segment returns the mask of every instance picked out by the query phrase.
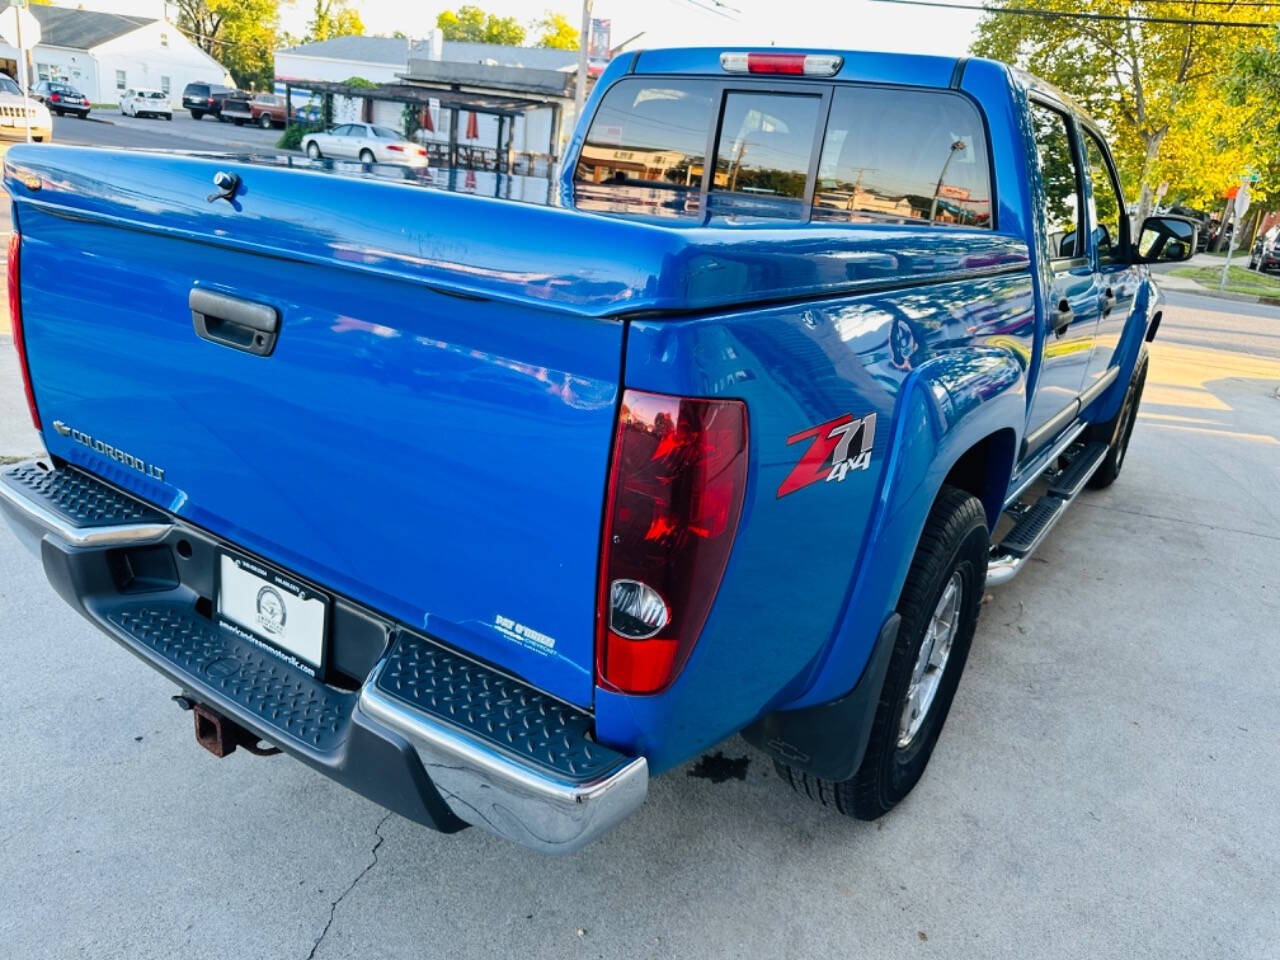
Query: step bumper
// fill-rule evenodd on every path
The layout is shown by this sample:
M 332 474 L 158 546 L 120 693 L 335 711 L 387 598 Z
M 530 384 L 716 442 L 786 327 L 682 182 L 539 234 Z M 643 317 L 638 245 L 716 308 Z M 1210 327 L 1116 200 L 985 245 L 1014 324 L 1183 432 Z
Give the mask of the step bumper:
M 196 611 L 199 591 L 185 581 L 168 590 L 139 596 L 122 593 L 106 571 L 106 556 L 124 547 L 214 538 L 78 470 L 29 461 L 0 471 L 0 511 L 39 557 L 56 592 L 94 624 L 193 697 L 346 786 L 412 819 L 450 833 L 468 823 L 545 854 L 569 854 L 601 836 L 641 806 L 647 794 L 648 768 L 644 757 L 629 757 L 594 742 L 592 716 L 367 610 L 368 618 L 382 620 L 388 643 L 358 691 L 330 686 L 237 636 Z
M 358 710 L 403 737 L 414 747 L 429 777 L 455 817 L 531 849 L 550 854 L 568 854 L 586 845 L 634 813 L 645 801 L 648 783 L 647 761 L 642 757 L 628 759 L 599 776 L 580 779 L 561 777 L 516 758 L 515 754 L 494 748 L 388 694 L 379 683 L 389 662 L 380 663 L 361 690 Z

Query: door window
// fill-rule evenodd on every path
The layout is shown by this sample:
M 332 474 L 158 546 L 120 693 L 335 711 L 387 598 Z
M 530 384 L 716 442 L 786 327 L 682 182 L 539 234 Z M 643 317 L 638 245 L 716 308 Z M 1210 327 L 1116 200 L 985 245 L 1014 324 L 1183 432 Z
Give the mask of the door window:
M 1084 142 L 1092 192 L 1090 204 L 1092 240 L 1098 255 L 1100 265 L 1105 265 L 1126 262 L 1125 249 L 1128 238 L 1127 212 L 1122 193 L 1102 145 L 1091 131 L 1086 130 Z
M 1041 104 L 1032 103 L 1030 112 L 1038 164 L 1043 191 L 1043 210 L 1050 257 L 1054 259 L 1069 259 L 1085 255 L 1083 246 L 1079 241 L 1078 229 L 1083 205 L 1081 201 L 1081 182 L 1078 174 L 1072 134 L 1065 115 Z
M 819 169 L 812 216 L 814 220 L 849 222 L 877 221 L 940 224 L 990 228 L 992 224 L 990 168 L 981 118 L 972 103 L 957 93 L 849 86 L 835 91 Z

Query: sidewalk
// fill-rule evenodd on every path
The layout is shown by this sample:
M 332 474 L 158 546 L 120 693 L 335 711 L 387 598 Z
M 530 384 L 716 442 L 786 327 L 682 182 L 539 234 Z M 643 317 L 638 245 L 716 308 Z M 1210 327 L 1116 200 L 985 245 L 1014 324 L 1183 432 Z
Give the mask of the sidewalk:
M 1181 263 L 1170 263 L 1152 264 L 1149 269 L 1160 288 L 1212 298 L 1240 302 L 1280 305 L 1280 297 L 1258 295 L 1219 290 L 1216 285 L 1207 286 L 1191 278 L 1174 275 L 1173 271 L 1189 267 L 1214 269 L 1220 272 L 1226 264 L 1226 257 L 1200 253 Z M 1240 251 L 1236 251 L 1231 260 L 1232 267 L 1246 267 L 1248 263 L 1247 251 L 1242 257 Z

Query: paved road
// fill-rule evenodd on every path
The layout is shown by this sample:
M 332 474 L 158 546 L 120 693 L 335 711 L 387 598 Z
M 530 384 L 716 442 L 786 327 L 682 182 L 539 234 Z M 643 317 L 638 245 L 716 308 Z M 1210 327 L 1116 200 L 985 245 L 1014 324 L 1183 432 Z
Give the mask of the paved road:
M 84 120 L 72 116 L 54 117 L 53 138 L 55 143 L 168 150 L 188 150 L 205 151 L 222 149 L 276 152 L 275 144 L 281 134 L 279 130 L 267 131 L 251 126 L 239 127 L 207 118 L 195 122 L 186 112 L 178 111 L 172 121 L 122 117 L 113 112 L 94 113 Z
M 1124 476 L 1110 491 L 1086 496 L 1017 581 L 992 595 L 953 712 L 927 776 L 901 808 L 877 824 L 847 823 L 792 798 L 761 757 L 736 738 L 719 749 L 749 761 L 744 779 L 713 784 L 687 766 L 656 780 L 642 812 L 600 843 L 567 860 L 542 859 L 473 830 L 444 838 L 379 810 L 292 761 L 236 755 L 220 762 L 193 745 L 189 718 L 167 701 L 174 688 L 77 618 L 48 588 L 37 566 L 0 527 L 0 940 L 9 956 L 26 958 L 337 957 L 768 957 L 1275 958 L 1280 937 L 1280 764 L 1280 659 L 1274 655 L 1280 609 L 1280 310 L 1223 310 L 1200 298 L 1170 304 Z M 0 350 L 0 419 L 23 419 L 9 351 Z M 26 452 L 28 431 L 3 435 L 4 452 Z

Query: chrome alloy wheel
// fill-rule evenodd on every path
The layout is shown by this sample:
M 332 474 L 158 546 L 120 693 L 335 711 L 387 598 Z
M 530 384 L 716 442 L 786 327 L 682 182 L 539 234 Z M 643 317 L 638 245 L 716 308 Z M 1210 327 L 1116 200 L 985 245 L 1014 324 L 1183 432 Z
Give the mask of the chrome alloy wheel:
M 940 685 L 959 627 L 963 593 L 963 579 L 959 571 L 955 571 L 943 590 L 930 621 L 921 645 L 901 713 L 897 745 L 901 750 L 913 742 L 930 710 Z

